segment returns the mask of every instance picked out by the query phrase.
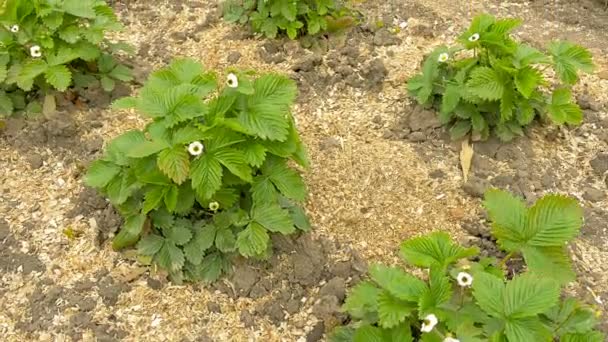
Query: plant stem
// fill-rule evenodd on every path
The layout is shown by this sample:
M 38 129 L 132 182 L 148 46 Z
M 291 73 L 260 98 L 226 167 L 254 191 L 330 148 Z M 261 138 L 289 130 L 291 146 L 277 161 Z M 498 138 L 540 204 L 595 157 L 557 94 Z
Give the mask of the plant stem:
M 506 258 L 503 258 L 499 264 L 499 265 L 501 269 L 505 266 L 507 261 L 514 255 L 514 252 L 510 252 L 504 257 Z

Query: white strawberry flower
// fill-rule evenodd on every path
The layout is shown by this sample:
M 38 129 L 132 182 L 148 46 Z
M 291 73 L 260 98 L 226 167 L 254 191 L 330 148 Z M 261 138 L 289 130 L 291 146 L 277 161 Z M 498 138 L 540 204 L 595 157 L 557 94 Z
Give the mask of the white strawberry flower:
M 447 337 L 442 341 L 445 342 L 459 342 L 461 341 L 455 338 L 451 338 L 453 337 L 449 336 Z
M 209 205 L 209 209 L 212 211 L 216 211 L 218 210 L 220 206 L 219 203 L 214 201 L 215 202 L 210 202 Z
M 227 77 L 227 85 L 232 88 L 237 88 L 238 86 L 238 79 L 236 75 L 232 73 L 229 73 Z
M 480 36 L 478 33 L 475 33 L 469 37 L 468 40 L 471 42 L 475 42 L 479 40 Z
M 448 61 L 449 59 L 449 54 L 447 53 L 441 53 L 438 58 L 438 62 L 443 63 Z
M 473 276 L 468 273 L 464 272 L 460 272 L 457 276 L 457 281 L 460 287 L 468 287 L 472 285 L 473 281 Z
M 202 143 L 198 141 L 197 141 L 190 143 L 188 147 L 188 152 L 193 156 L 198 156 L 203 153 L 204 147 Z
M 38 58 L 42 56 L 41 46 L 35 45 L 30 48 L 30 53 L 33 58 Z
M 433 330 L 433 328 L 437 325 L 438 321 L 438 319 L 434 314 L 430 314 L 426 316 L 425 317 L 421 326 L 421 331 L 427 333 Z
M 19 31 L 19 27 L 18 25 L 14 25 L 10 27 L 10 31 L 14 33 L 20 32 Z

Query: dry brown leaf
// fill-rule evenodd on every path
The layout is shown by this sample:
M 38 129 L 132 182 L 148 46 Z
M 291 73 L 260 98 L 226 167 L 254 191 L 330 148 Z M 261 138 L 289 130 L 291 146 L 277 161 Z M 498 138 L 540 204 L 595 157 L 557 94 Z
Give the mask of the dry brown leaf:
M 468 180 L 468 175 L 471 167 L 472 159 L 474 152 L 473 147 L 470 145 L 468 137 L 462 140 L 460 155 L 460 159 L 461 167 L 463 172 L 464 182 L 466 183 Z

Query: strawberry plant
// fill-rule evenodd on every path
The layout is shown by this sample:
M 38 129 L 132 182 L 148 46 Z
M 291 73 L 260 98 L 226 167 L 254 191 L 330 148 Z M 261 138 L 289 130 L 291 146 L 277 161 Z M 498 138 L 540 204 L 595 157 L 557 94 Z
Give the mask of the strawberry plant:
M 204 70 L 198 62 L 182 58 L 153 73 L 136 98 L 124 98 L 115 103 L 116 108 L 134 108 L 152 120 L 145 129 L 126 132 L 109 143 L 102 158 L 92 163 L 85 178 L 86 184 L 100 190 L 126 219 L 112 243 L 115 250 L 135 245 L 143 260 L 166 270 L 174 281 L 189 280 L 214 280 L 230 268 L 230 258 L 235 255 L 266 259 L 271 249 L 270 233 L 289 234 L 310 229 L 305 213 L 297 204 L 305 200 L 306 187 L 298 172 L 288 165 L 290 159 L 304 167 L 308 165 L 305 149 L 296 130 L 290 110 L 297 92 L 294 82 L 285 77 L 273 74 L 265 74 L 258 77 L 243 73 L 229 73 L 225 84 L 217 84 L 215 74 Z
M 224 18 L 229 22 L 236 22 L 244 24 L 249 22 L 255 32 L 259 32 L 270 38 L 274 38 L 280 33 L 286 33 L 290 39 L 294 39 L 301 35 L 314 35 L 328 30 L 337 29 L 350 23 L 346 15 L 348 11 L 340 5 L 339 0 L 229 0 L 224 3 Z
M 98 79 L 106 91 L 111 91 L 116 81 L 131 81 L 131 70 L 115 60 L 111 54 L 120 51 L 130 51 L 130 47 L 122 43 L 112 43 L 105 39 L 105 32 L 118 30 L 122 27 L 110 7 L 103 0 L 5 0 L 0 8 L 0 116 L 8 116 L 15 110 L 28 109 L 32 111 L 40 105 L 35 100 L 39 92 L 43 95 L 52 90 L 65 91 L 74 83 L 81 86 L 86 86 Z
M 493 341 L 515 342 L 544 341 L 577 341 L 604 342 L 603 334 L 593 328 L 599 322 L 595 309 L 572 298 L 560 299 L 560 287 L 564 278 L 559 273 L 571 274 L 570 267 L 565 265 L 564 243 L 577 235 L 581 225 L 581 211 L 575 200 L 563 196 L 547 195 L 527 210 L 521 202 L 503 191 L 490 190 L 486 195 L 486 207 L 493 222 L 493 232 L 500 246 L 511 252 L 500 262 L 494 258 L 479 258 L 477 248 L 465 248 L 453 242 L 447 233 L 439 232 L 405 241 L 401 247 L 401 257 L 408 265 L 428 270 L 428 277 L 423 280 L 396 267 L 373 265 L 369 270 L 370 280 L 361 282 L 353 288 L 343 307 L 353 321 L 347 326 L 336 328 L 329 340 L 337 342 L 356 341 L 406 342 L 411 341 L 438 342 Z M 513 251 L 537 250 L 525 256 L 528 270 L 509 279 L 504 268 Z
M 591 72 L 593 68 L 592 57 L 589 51 L 582 47 L 569 42 L 557 41 L 550 43 L 546 52 L 516 41 L 510 36 L 510 32 L 522 23 L 518 19 L 497 19 L 490 15 L 485 14 L 474 18 L 469 29 L 458 38 L 459 45 L 453 47 L 441 46 L 435 49 L 423 63 L 422 73 L 410 79 L 407 86 L 410 93 L 421 105 L 437 107 L 441 124 L 450 125 L 450 133 L 455 140 L 471 133 L 475 140 L 486 139 L 493 132 L 502 140 L 507 141 L 523 133 L 522 128 L 530 124 L 536 117 L 547 118 L 557 124 L 580 124 L 583 119 L 581 110 L 573 99 L 571 87 L 578 82 L 578 72 Z M 545 70 L 552 70 L 556 77 L 555 82 L 549 82 L 545 77 Z

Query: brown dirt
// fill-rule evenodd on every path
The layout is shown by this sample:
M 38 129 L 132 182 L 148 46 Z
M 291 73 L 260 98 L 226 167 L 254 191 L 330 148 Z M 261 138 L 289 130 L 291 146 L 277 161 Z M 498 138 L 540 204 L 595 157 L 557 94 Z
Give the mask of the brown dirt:
M 344 36 L 317 41 L 309 51 L 290 41 L 268 42 L 251 36 L 242 28 L 224 23 L 218 18 L 216 1 L 161 1 L 153 5 L 144 0 L 117 2 L 116 7 L 127 28 L 118 36 L 134 44 L 140 52 L 129 62 L 137 65 L 137 77 L 140 83 L 151 69 L 167 63 L 174 56 L 188 56 L 201 60 L 208 68 L 223 72 L 229 67 L 289 73 L 299 84 L 301 95 L 293 113 L 310 152 L 313 167 L 305 175 L 310 191 L 307 210 L 315 227 L 313 244 L 322 244 L 321 252 L 303 252 L 303 247 L 312 242 L 294 242 L 296 254 L 285 253 L 269 266 L 255 265 L 240 272 L 250 278 L 228 278 L 212 287 L 170 285 L 148 275 L 129 253 L 116 254 L 104 240 L 120 222 L 105 202 L 83 188 L 81 178 L 84 165 L 99 154 L 99 140 L 106 142 L 129 128 L 142 127 L 146 121 L 135 113 L 96 108 L 71 112 L 71 120 L 53 119 L 37 123 L 13 123 L 13 133 L 0 137 L 0 243 L 0 333 L 6 341 L 54 340 L 197 341 L 315 341 L 340 318 L 334 311 L 344 283 L 356 281 L 361 267 L 352 254 L 360 254 L 369 261 L 397 263 L 396 250 L 403 239 L 435 230 L 446 230 L 462 243 L 483 244 L 487 236 L 478 196 L 489 185 L 508 188 L 532 201 L 547 192 L 564 192 L 580 198 L 587 216 L 582 235 L 571 248 L 579 278 L 568 290 L 586 300 L 608 302 L 608 216 L 607 179 L 608 162 L 602 155 L 608 148 L 608 13 L 599 1 L 561 2 L 553 1 L 359 1 L 358 9 L 367 16 L 367 23 Z M 524 18 L 525 24 L 518 34 L 520 38 L 539 45 L 556 38 L 573 40 L 592 49 L 598 68 L 595 74 L 584 77 L 575 91 L 586 114 L 586 123 L 574 129 L 533 126 L 525 137 L 507 145 L 492 141 L 477 145 L 469 182 L 465 185 L 459 168 L 458 147 L 447 140 L 443 131 L 408 99 L 403 82 L 415 73 L 421 60 L 434 46 L 452 40 L 479 11 Z M 315 284 L 303 284 L 291 274 L 314 275 Z M 323 273 L 305 268 L 312 259 Z M 394 34 L 392 30 L 404 21 L 409 27 Z M 234 288 L 243 289 L 248 295 L 234 295 Z M 386 28 L 378 30 L 376 22 L 382 21 Z

